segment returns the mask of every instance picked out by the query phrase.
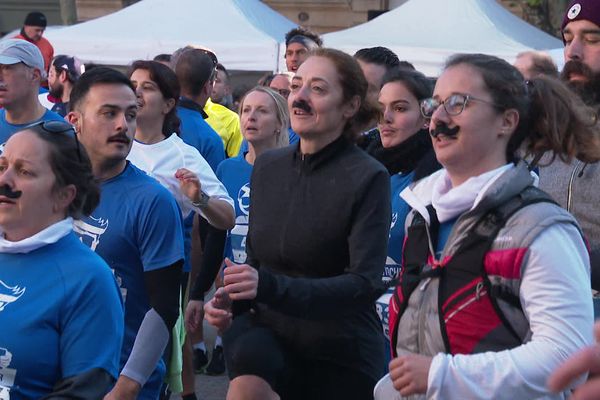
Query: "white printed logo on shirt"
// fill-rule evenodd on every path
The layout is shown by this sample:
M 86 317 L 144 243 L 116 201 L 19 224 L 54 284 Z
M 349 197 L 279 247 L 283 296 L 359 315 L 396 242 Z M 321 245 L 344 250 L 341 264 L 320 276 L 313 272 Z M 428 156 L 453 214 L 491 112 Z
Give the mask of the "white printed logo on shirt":
M 22 288 L 16 285 L 11 287 L 9 286 L 0 279 L 0 312 L 4 310 L 7 305 L 16 301 L 22 296 L 26 289 L 26 287 Z
M 248 183 L 247 183 L 241 187 L 238 193 L 238 205 L 241 211 L 247 216 L 249 215 L 250 197 L 250 187 Z
M 85 244 L 89 246 L 94 252 L 100 242 L 101 235 L 107 230 L 110 221 L 100 218 L 96 219 L 92 217 L 89 218 L 94 222 L 92 223 L 88 223 L 81 220 L 75 220 L 73 226 L 75 232 L 81 236 L 81 241 Z
M 10 364 L 12 360 L 12 354 L 8 350 L 4 348 L 0 348 L 0 400 L 10 400 L 10 389 L 14 384 L 17 371 L 16 369 L 9 368 Z

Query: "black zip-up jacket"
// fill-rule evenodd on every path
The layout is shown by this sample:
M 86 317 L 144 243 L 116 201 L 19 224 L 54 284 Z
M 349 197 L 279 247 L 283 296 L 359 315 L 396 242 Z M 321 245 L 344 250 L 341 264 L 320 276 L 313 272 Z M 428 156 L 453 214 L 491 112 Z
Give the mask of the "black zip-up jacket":
M 298 145 L 267 152 L 257 159 L 253 170 L 249 230 L 247 237 L 247 263 L 259 269 L 259 281 L 255 307 L 258 311 L 257 319 L 268 326 L 300 355 L 309 359 L 326 360 L 360 371 L 376 379 L 382 375 L 383 356 L 382 333 L 374 302 L 382 292 L 381 277 L 385 263 L 391 210 L 389 174 L 383 166 L 342 136 L 314 155 L 301 155 Z

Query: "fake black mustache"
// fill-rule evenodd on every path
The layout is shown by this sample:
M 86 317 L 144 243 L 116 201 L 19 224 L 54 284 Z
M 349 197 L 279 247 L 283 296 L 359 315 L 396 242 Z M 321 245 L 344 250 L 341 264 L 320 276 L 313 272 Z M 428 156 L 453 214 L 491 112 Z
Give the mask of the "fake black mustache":
M 435 129 L 429 131 L 430 135 L 434 138 L 436 138 L 441 134 L 448 137 L 455 137 L 458 133 L 460 129 L 460 126 L 455 126 L 454 128 L 450 128 L 445 124 L 438 124 L 440 125 L 436 125 Z
M 17 199 L 22 196 L 22 191 L 13 191 L 8 184 L 7 184 L 0 186 L 0 196 L 4 196 L 10 199 Z
M 311 113 L 312 111 L 311 107 L 309 106 L 307 102 L 301 100 L 299 101 L 294 101 L 292 104 L 292 108 L 298 108 L 308 113 Z

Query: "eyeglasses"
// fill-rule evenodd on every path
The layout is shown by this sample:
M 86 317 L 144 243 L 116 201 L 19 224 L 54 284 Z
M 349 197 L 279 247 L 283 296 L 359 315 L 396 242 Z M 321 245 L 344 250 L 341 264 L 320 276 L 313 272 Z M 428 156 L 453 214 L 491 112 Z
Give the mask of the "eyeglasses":
M 291 92 L 289 89 L 272 89 L 276 91 L 277 91 L 280 95 L 286 99 L 288 98 Z
M 462 113 L 466 107 L 469 101 L 478 101 L 490 105 L 494 107 L 498 107 L 495 103 L 465 94 L 453 94 L 441 102 L 434 98 L 423 99 L 420 104 L 421 115 L 426 118 L 431 118 L 434 112 L 442 105 L 447 114 L 451 116 L 456 116 Z
M 72 136 L 74 138 L 76 145 L 76 149 L 79 162 L 82 162 L 80 146 L 77 136 L 77 134 L 73 126 L 69 123 L 56 120 L 51 120 L 47 121 L 43 121 L 29 125 L 24 129 L 30 129 L 41 128 L 42 132 L 53 134 L 64 134 L 68 136 Z

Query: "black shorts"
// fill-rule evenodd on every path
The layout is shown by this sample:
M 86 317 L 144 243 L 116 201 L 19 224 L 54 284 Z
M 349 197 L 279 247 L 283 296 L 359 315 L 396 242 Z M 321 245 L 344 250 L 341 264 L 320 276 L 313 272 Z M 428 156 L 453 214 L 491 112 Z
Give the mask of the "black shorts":
M 260 377 L 270 384 L 271 388 L 280 395 L 283 400 L 306 399 L 316 400 L 323 399 L 331 400 L 340 399 L 366 400 L 373 399 L 373 390 L 376 380 L 363 372 L 335 364 L 330 361 L 307 359 L 298 351 L 293 349 L 280 338 L 276 336 L 270 328 L 257 324 L 249 312 L 235 318 L 231 326 L 223 336 L 225 358 L 230 379 L 245 375 L 254 375 Z

